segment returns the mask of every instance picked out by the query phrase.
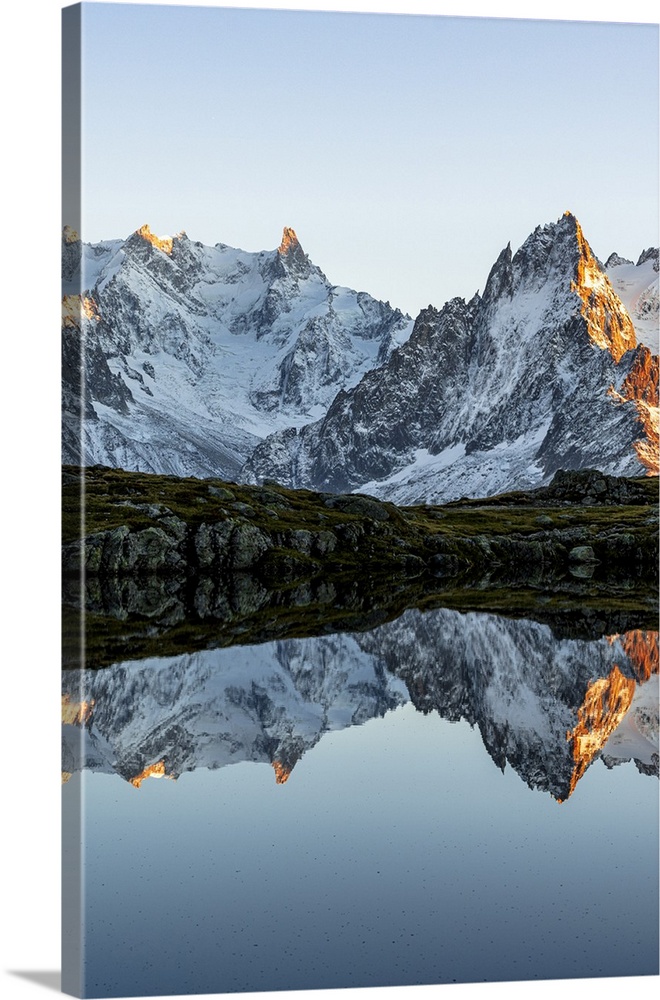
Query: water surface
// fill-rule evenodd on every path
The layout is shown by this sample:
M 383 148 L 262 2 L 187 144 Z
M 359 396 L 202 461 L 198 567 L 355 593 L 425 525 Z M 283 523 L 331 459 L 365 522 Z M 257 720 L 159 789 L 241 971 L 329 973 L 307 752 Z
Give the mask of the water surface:
M 89 997 L 643 975 L 658 973 L 657 632 L 591 639 L 559 638 L 545 624 L 439 610 L 425 615 L 413 611 L 370 632 L 275 642 L 118 664 L 103 670 L 64 673 L 64 797 L 82 794 L 84 842 L 85 978 Z

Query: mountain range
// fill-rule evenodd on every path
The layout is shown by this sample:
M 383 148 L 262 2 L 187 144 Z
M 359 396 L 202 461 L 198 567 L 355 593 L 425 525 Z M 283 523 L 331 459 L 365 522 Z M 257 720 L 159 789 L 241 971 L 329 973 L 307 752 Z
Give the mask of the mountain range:
M 482 294 L 422 310 L 415 320 L 366 293 L 332 285 L 287 227 L 277 250 L 251 253 L 219 244 L 208 248 L 184 235 L 158 238 L 145 225 L 127 239 L 85 245 L 70 228 L 63 233 L 63 462 L 250 482 L 273 479 L 289 486 L 368 494 L 400 502 L 437 502 L 547 484 L 557 469 L 595 467 L 618 476 L 657 473 L 658 356 L 650 351 L 658 324 L 658 250 L 650 247 L 635 264 L 613 254 L 603 266 L 594 256 L 576 218 L 568 212 L 555 223 L 538 227 L 514 254 L 508 245 L 493 265 Z
M 189 240 L 185 233 L 160 240 L 145 225 L 126 240 L 83 245 L 72 230 L 64 231 L 63 428 L 63 461 L 183 475 L 236 477 L 253 448 L 271 431 L 307 422 L 324 413 L 339 389 L 351 387 L 408 336 L 413 323 L 408 316 L 365 293 L 331 285 L 321 270 L 310 262 L 292 230 L 285 228 L 280 246 L 272 252 L 249 253 L 219 244 L 212 248 Z

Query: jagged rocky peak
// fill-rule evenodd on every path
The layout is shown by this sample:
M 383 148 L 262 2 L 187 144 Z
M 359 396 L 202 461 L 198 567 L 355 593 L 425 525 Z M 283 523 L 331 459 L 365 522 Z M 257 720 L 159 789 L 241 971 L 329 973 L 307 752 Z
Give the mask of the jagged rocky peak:
M 600 265 L 585 237 L 579 221 L 568 209 L 555 223 L 549 223 L 535 228 L 513 257 L 514 270 L 518 276 L 541 275 L 545 281 L 551 272 L 559 272 L 562 276 L 569 273 L 573 280 L 578 280 L 580 267 L 600 270 Z
M 283 256 L 296 251 L 297 249 L 302 250 L 300 243 L 294 229 L 289 227 L 284 227 L 282 239 L 278 250 L 279 254 Z
M 653 261 L 653 268 L 657 273 L 660 269 L 660 253 L 659 248 L 651 247 L 642 252 L 640 255 L 636 266 L 640 266 L 649 260 Z
M 304 251 L 294 229 L 289 227 L 284 227 L 281 242 L 277 250 L 277 259 L 284 264 L 286 272 L 294 272 L 299 276 L 306 276 L 312 271 L 312 265 L 308 256 Z
M 581 314 L 586 321 L 589 337 L 598 347 L 609 351 L 615 361 L 619 361 L 627 351 L 632 350 L 637 346 L 637 339 L 633 323 L 592 251 L 576 218 L 567 212 L 563 218 L 571 220 L 571 225 L 574 229 L 578 250 L 575 279 L 571 282 L 571 291 L 576 292 L 582 301 Z
M 148 224 L 145 224 L 136 230 L 133 236 L 145 241 L 155 248 L 162 251 L 168 255 L 172 255 L 173 243 L 173 238 L 168 236 L 159 237 L 152 232 Z
M 295 486 L 337 491 L 355 490 L 405 503 L 451 499 L 547 482 L 558 468 L 598 467 L 613 474 L 638 474 L 658 467 L 650 462 L 657 438 L 649 415 L 656 396 L 655 370 L 645 349 L 637 348 L 636 328 L 591 249 L 575 216 L 568 212 L 553 223 L 537 227 L 512 257 L 510 246 L 504 247 L 490 273 L 482 298 L 450 300 L 440 311 L 430 307 L 419 314 L 410 337 L 390 358 L 336 398 L 321 421 L 272 436 L 257 448 L 242 471 L 252 482 L 265 475 Z
M 506 294 L 510 296 L 513 292 L 513 276 L 511 244 L 510 243 L 502 250 L 491 270 L 487 280 L 483 298 L 485 302 L 491 302 Z
M 487 281 L 484 299 L 488 302 L 494 302 L 502 295 L 513 295 L 524 290 L 531 293 L 547 290 L 550 282 L 559 282 L 566 286 L 572 281 L 579 287 L 586 275 L 591 278 L 601 274 L 601 266 L 593 254 L 584 236 L 579 221 L 568 211 L 555 222 L 537 226 L 512 256 L 510 243 L 503 249 L 492 268 Z
M 576 267 L 580 254 L 579 238 L 582 232 L 576 219 L 568 210 L 557 222 L 537 226 L 514 255 L 512 263 L 517 276 L 524 276 L 528 284 L 533 277 L 538 277 L 542 281 L 546 281 L 550 271 L 558 270 L 565 271 L 568 266 Z
M 202 265 L 201 244 L 194 244 L 183 230 L 172 236 L 157 236 L 146 223 L 132 233 L 122 246 L 125 259 L 124 265 L 120 269 L 122 273 L 122 281 L 131 286 L 131 294 L 136 293 L 136 310 L 144 314 L 148 312 L 147 298 L 153 303 L 159 296 L 164 303 L 166 285 L 177 298 L 181 296 L 194 299 L 193 285 L 200 272 Z M 151 274 L 157 280 L 150 297 L 145 295 L 146 291 L 141 279 L 136 278 L 136 273 Z M 192 301 L 192 311 L 199 310 L 200 304 L 196 301 Z M 125 299 L 125 293 L 121 292 L 121 297 Z M 133 268 L 137 264 L 137 273 Z
M 607 259 L 604 266 L 607 269 L 624 265 L 632 265 L 633 261 L 621 256 L 614 251 Z
M 365 293 L 333 285 L 305 253 L 292 227 L 285 227 L 280 246 L 252 253 L 222 244 L 211 247 L 188 238 L 184 231 L 170 236 L 156 235 L 147 223 L 127 237 L 92 244 L 63 241 L 64 321 L 71 330 L 84 328 L 87 358 L 101 361 L 103 379 L 86 378 L 87 403 L 92 407 L 94 386 L 107 380 L 107 368 L 123 382 L 133 401 L 130 421 L 124 419 L 126 406 L 97 413 L 98 421 L 81 428 L 73 400 L 80 389 L 70 364 L 66 370 L 75 383 L 66 397 L 71 403 L 71 439 L 76 446 L 65 453 L 75 462 L 80 458 L 80 434 L 85 434 L 89 462 L 186 475 L 224 475 L 232 479 L 259 441 L 275 426 L 307 422 L 326 410 L 341 387 L 354 384 L 409 336 L 410 318 Z
M 184 236 L 157 236 L 144 224 L 127 239 L 84 245 L 82 265 L 78 268 L 80 241 L 64 232 L 65 326 L 70 334 L 84 326 L 87 358 L 99 364 L 99 377 L 88 371 L 85 384 L 93 402 L 117 399 L 117 407 L 104 407 L 84 426 L 88 461 L 183 475 L 267 476 L 306 487 L 371 492 L 404 502 L 481 494 L 546 482 L 557 468 L 597 465 L 614 474 L 637 474 L 648 468 L 657 438 L 653 422 L 658 370 L 636 344 L 635 330 L 650 330 L 645 343 L 657 344 L 657 279 L 652 248 L 642 253 L 643 264 L 615 267 L 607 277 L 570 212 L 536 229 L 513 256 L 507 245 L 492 268 L 484 294 L 422 311 L 413 327 L 410 318 L 363 293 L 332 285 L 304 251 L 293 228 L 284 227 L 280 245 L 254 254 L 221 244 L 209 248 Z M 71 440 L 82 434 L 76 408 L 72 403 Z M 72 399 L 79 391 L 74 360 L 66 367 L 73 380 Z M 74 462 L 82 452 L 78 441 L 70 456 Z M 132 399 L 130 421 L 124 419 L 128 399 Z

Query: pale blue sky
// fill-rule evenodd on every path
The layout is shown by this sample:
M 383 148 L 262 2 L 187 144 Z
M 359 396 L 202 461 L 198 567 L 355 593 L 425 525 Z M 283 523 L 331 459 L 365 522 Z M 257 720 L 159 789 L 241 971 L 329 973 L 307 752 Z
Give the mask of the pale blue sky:
M 30 696 L 30 738 L 26 738 L 25 712 L 10 712 L 5 720 L 6 746 L 20 748 L 20 765 L 6 769 L 5 798 L 17 804 L 22 822 L 6 825 L 12 864 L 4 867 L 3 892 L 13 913 L 3 936 L 5 994 L 21 1000 L 44 1000 L 42 981 L 13 974 L 12 969 L 59 969 L 60 838 L 42 836 L 60 810 L 60 790 L 56 775 L 60 737 L 52 703 L 58 695 L 59 676 L 54 668 L 60 625 L 56 600 L 44 602 L 35 630 L 33 602 L 25 602 L 26 593 L 58 594 L 60 586 L 59 518 L 60 460 L 60 325 L 59 52 L 60 9 L 65 0 L 25 0 L 12 4 L 0 72 L 3 76 L 3 123 L 7 139 L 3 245 L 5 282 L 13 304 L 22 303 L 21 321 L 3 343 L 6 378 L 2 396 L 4 424 L 11 429 L 5 440 L 5 465 L 21 485 L 21 503 L 16 505 L 14 491 L 6 491 L 6 519 L 15 529 L 6 533 L 12 577 L 7 613 L 5 662 L 34 665 L 34 697 Z M 536 221 L 553 218 L 564 209 L 563 199 L 546 196 L 548 182 L 538 185 L 538 201 L 518 202 L 513 189 L 481 210 L 477 233 L 473 222 L 450 233 L 444 224 L 436 234 L 433 218 L 424 237 L 417 223 L 408 235 L 384 224 L 383 230 L 402 242 L 413 238 L 428 250 L 431 232 L 434 256 L 420 297 L 434 298 L 451 266 L 464 264 L 480 286 L 492 258 L 491 247 L 521 240 Z M 622 169 L 602 176 L 615 189 L 587 213 L 577 205 L 593 244 L 605 255 L 613 245 L 632 256 L 640 243 L 654 242 L 656 189 L 636 176 L 643 159 L 652 172 L 655 159 L 633 147 Z M 320 231 L 308 232 L 305 219 L 288 218 L 333 280 L 359 283 L 374 254 L 358 253 L 355 219 L 342 255 L 329 252 L 337 211 Z M 539 0 L 535 3 L 491 0 L 490 11 L 518 16 L 528 10 L 551 17 L 621 17 L 623 5 L 615 0 Z M 481 1000 L 529 1000 L 529 982 L 485 986 L 399 989 L 382 994 L 409 999 L 469 997 Z M 130 184 L 116 186 L 101 235 L 124 235 L 154 213 L 131 196 L 131 187 L 143 198 L 134 175 Z M 210 235 L 195 232 L 197 222 L 179 218 L 190 206 L 177 207 L 176 218 L 163 220 L 163 230 L 185 227 L 199 238 L 228 240 L 230 204 L 218 188 L 206 200 Z M 651 142 L 658 126 L 651 106 L 657 87 L 652 79 L 638 91 L 626 83 L 632 112 L 637 108 L 635 129 Z M 606 79 L 591 105 L 609 119 L 607 108 L 626 74 L 618 69 L 602 67 Z M 602 981 L 562 980 L 561 1000 L 581 1000 L 602 995 Z M 6 670 L 6 704 L 25 703 L 25 670 Z M 658 21 L 657 3 L 652 0 L 627 0 L 625 16 Z M 391 257 L 411 278 L 408 287 L 414 287 L 416 253 L 399 249 Z M 280 236 L 270 230 L 283 224 L 279 208 L 253 245 L 274 246 Z M 236 243 L 252 245 L 242 230 L 258 218 L 240 204 L 236 219 Z M 534 982 L 534 1000 L 557 1000 L 557 982 Z M 655 999 L 654 977 L 634 981 L 635 1000 Z M 327 991 L 271 995 L 274 1000 L 328 1000 Z M 38 586 L 34 558 L 26 558 L 36 523 L 40 525 Z M 605 161 L 609 150 L 616 149 L 616 127 L 608 126 L 599 145 Z M 111 78 L 101 113 L 112 120 L 122 109 L 112 103 Z M 638 194 L 642 207 L 631 226 L 627 194 Z M 365 991 L 343 991 L 341 1000 L 364 1000 Z M 463 13 L 479 12 L 475 0 L 459 0 Z M 446 0 L 439 0 L 432 6 L 447 13 L 453 5 Z M 630 980 L 609 981 L 621 991 L 631 987 Z M 446 211 L 455 211 L 453 201 L 446 199 Z
M 284 225 L 295 227 L 304 248 L 332 281 L 366 290 L 411 312 L 483 288 L 490 265 L 508 240 L 515 249 L 537 224 L 556 220 L 567 208 L 576 213 L 595 252 L 604 258 L 613 250 L 633 258 L 658 239 L 658 28 L 638 25 L 182 7 L 84 4 L 83 236 L 90 240 L 124 237 L 146 221 L 161 236 L 185 229 L 190 237 L 208 243 L 222 242 L 252 250 L 276 247 Z

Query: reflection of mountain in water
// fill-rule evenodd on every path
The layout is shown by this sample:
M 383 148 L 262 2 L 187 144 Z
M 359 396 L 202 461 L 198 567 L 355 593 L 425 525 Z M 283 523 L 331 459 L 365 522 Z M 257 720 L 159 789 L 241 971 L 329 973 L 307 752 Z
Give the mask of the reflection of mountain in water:
M 323 733 L 362 723 L 408 701 L 404 684 L 387 673 L 377 659 L 361 650 L 355 637 L 345 635 L 323 637 L 209 651 L 121 664 L 98 672 L 71 671 L 64 673 L 66 721 L 72 716 L 72 705 L 84 703 L 81 713 L 87 730 L 80 759 L 79 730 L 65 725 L 64 771 L 69 773 L 83 765 L 97 770 L 116 771 L 134 783 L 148 767 L 164 762 L 164 774 L 174 776 L 199 767 L 215 768 L 241 761 L 269 762 L 274 766 L 278 783 L 283 783 L 301 754 L 317 743 Z
M 635 742 L 641 768 L 658 767 L 657 737 L 658 733 L 657 685 L 637 686 L 658 671 L 658 633 L 639 632 L 593 641 L 556 638 L 548 627 L 528 620 L 512 621 L 491 615 L 440 612 L 424 616 L 413 612 L 391 627 L 380 628 L 365 636 L 362 642 L 405 681 L 414 706 L 423 713 L 434 710 L 451 721 L 463 719 L 478 727 L 489 754 L 501 769 L 510 764 L 530 787 L 546 790 L 560 800 L 569 796 L 581 776 L 629 710 L 654 717 L 654 732 L 644 724 L 646 739 Z M 635 756 L 624 742 L 607 760 L 612 764 Z
M 271 762 L 278 782 L 285 782 L 297 760 L 327 732 L 362 723 L 411 700 L 420 712 L 436 711 L 449 721 L 463 719 L 478 727 L 489 754 L 501 769 L 510 764 L 527 784 L 563 800 L 570 795 L 589 764 L 600 755 L 608 767 L 632 758 L 643 773 L 658 772 L 658 633 L 637 631 L 593 641 L 556 638 L 549 627 L 527 620 L 509 620 L 491 615 L 440 610 L 423 614 L 414 610 L 367 633 L 290 640 L 119 664 L 101 671 L 67 671 L 64 675 L 64 774 L 69 775 L 81 767 L 118 773 L 137 786 L 148 776 L 178 777 L 183 771 L 244 761 Z

